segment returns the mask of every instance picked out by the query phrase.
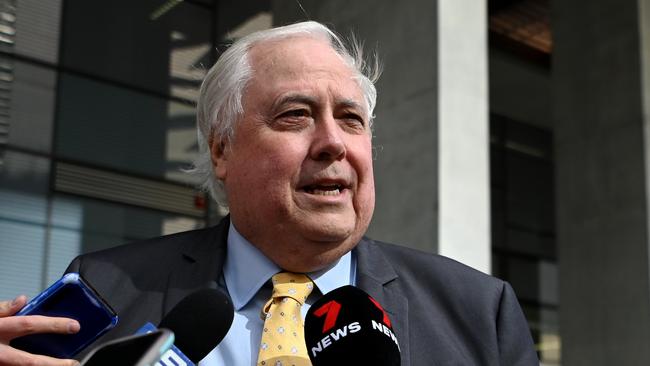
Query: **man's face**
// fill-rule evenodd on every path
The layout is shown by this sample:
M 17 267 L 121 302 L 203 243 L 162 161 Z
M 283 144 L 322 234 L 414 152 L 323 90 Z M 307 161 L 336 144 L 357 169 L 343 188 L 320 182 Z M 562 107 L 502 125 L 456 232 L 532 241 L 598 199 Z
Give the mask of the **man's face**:
M 240 233 L 283 269 L 298 272 L 306 272 L 320 269 L 332 263 L 354 247 L 368 227 L 374 208 L 374 183 L 372 165 L 371 137 L 365 99 L 351 71 L 325 41 L 300 37 L 257 44 L 252 48 L 249 59 L 254 73 L 243 94 L 244 114 L 236 125 L 233 141 L 222 148 L 216 138 L 211 147 L 216 174 L 225 183 L 232 221 Z

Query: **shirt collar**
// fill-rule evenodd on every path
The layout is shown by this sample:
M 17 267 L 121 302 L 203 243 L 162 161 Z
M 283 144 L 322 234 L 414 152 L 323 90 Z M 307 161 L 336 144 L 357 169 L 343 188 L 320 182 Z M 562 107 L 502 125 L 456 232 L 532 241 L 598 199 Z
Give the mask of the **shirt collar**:
M 224 278 L 236 312 L 246 305 L 272 276 L 282 270 L 239 233 L 231 222 L 229 229 L 227 243 L 227 255 L 223 269 Z M 314 282 L 322 294 L 342 286 L 355 283 L 356 266 L 352 255 L 349 251 L 334 264 L 325 269 L 307 274 Z
M 308 276 L 313 280 L 317 287 L 323 295 L 339 287 L 346 285 L 355 284 L 355 276 L 356 270 L 351 252 L 348 252 L 332 265 L 319 271 L 308 273 Z

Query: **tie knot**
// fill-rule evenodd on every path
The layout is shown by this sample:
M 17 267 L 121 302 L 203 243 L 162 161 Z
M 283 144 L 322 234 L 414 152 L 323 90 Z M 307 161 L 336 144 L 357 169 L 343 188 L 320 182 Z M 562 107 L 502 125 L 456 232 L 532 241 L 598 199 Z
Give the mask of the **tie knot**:
M 272 277 L 273 289 L 272 298 L 279 298 L 290 297 L 302 305 L 306 300 L 313 289 L 313 282 L 307 275 L 287 272 L 280 272 Z

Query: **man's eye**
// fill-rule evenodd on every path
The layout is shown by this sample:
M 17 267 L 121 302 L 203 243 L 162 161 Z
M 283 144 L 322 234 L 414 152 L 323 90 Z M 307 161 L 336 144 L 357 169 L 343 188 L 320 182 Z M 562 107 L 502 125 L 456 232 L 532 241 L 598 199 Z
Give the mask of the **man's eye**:
M 303 128 L 311 123 L 311 115 L 310 110 L 303 108 L 299 108 L 297 109 L 293 109 L 282 112 L 277 115 L 274 120 L 273 123 L 274 128 L 281 129 L 298 130 Z
M 365 122 L 364 118 L 357 114 L 353 113 L 348 113 L 343 116 L 344 120 L 345 120 L 350 124 L 356 125 L 365 126 Z
M 304 109 L 294 109 L 296 110 L 292 110 L 282 113 L 280 117 L 296 118 L 303 117 L 308 117 L 309 115 L 308 111 Z

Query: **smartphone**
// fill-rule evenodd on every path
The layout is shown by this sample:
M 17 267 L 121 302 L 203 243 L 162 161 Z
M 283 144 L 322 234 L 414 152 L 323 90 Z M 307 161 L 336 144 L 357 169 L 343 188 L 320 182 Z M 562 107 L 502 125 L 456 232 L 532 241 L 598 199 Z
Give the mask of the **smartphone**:
M 40 315 L 54 317 L 63 317 L 75 319 L 80 322 L 80 331 L 75 334 L 33 334 L 13 339 L 10 343 L 12 347 L 26 351 L 30 353 L 45 355 L 58 358 L 71 358 L 100 336 L 116 326 L 119 318 L 114 311 L 88 283 L 77 273 L 68 273 L 25 305 L 15 316 Z
M 174 333 L 166 329 L 157 329 L 157 330 L 147 333 L 128 336 L 116 339 L 101 345 L 91 351 L 81 362 L 81 366 L 110 366 L 114 365 L 131 366 L 148 366 L 156 364 L 167 351 L 171 348 L 174 341 Z

